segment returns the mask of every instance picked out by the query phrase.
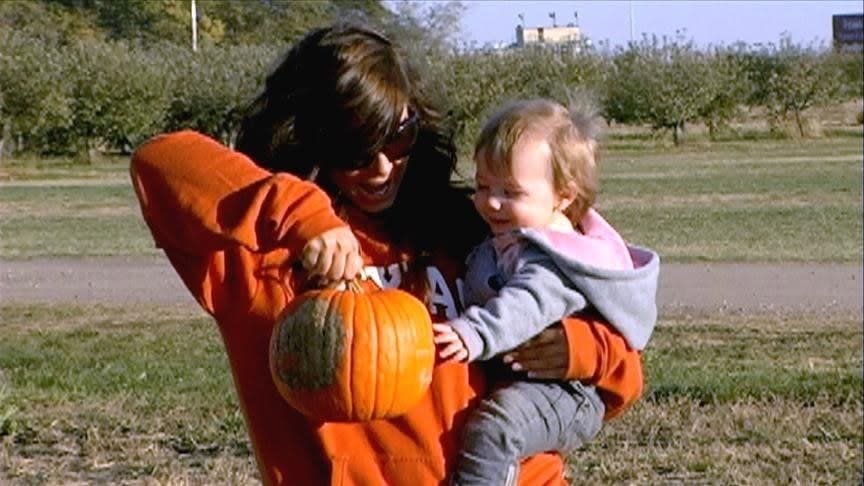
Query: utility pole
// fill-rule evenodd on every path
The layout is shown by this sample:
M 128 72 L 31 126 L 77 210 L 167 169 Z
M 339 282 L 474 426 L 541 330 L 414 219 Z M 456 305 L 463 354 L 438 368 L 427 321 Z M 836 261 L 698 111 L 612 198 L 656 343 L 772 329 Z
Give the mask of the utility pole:
M 556 13 L 554 12 L 550 12 L 548 16 L 552 19 L 553 27 L 556 27 Z
M 629 19 L 630 35 L 630 39 L 631 45 L 635 41 L 634 30 L 634 20 L 633 1 L 629 0 Z
M 196 0 L 191 0 L 191 17 L 192 39 L 192 48 L 193 52 L 197 52 L 197 15 Z

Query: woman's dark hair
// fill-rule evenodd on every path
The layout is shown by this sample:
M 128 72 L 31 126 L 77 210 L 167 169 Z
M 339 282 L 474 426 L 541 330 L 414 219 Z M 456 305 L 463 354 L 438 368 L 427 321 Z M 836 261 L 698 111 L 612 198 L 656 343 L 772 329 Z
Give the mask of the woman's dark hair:
M 273 172 L 288 172 L 303 178 L 312 178 L 339 203 L 338 190 L 326 179 L 332 162 L 345 158 L 373 157 L 381 148 L 385 140 L 398 126 L 403 108 L 407 105 L 419 115 L 420 133 L 411 154 L 397 198 L 391 208 L 374 216 L 381 218 L 391 242 L 411 248 L 419 258 L 409 263 L 408 286 L 426 281 L 424 267 L 432 251 L 447 251 L 458 257 L 464 256 L 472 244 L 476 244 L 485 232 L 485 226 L 472 207 L 467 191 L 450 183 L 457 159 L 452 136 L 441 115 L 424 97 L 417 75 L 392 42 L 384 35 L 368 27 L 351 23 L 340 23 L 310 32 L 289 50 L 266 79 L 264 89 L 250 105 L 241 123 L 236 148 L 250 157 L 256 164 Z

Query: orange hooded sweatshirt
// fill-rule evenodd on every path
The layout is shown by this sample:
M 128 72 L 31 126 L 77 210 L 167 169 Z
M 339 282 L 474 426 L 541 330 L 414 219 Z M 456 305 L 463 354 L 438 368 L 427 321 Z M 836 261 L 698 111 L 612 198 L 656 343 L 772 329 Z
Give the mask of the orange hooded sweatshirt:
M 215 318 L 222 336 L 262 479 L 265 484 L 316 485 L 442 485 L 459 446 L 459 433 L 467 411 L 488 388 L 484 376 L 475 365 L 437 364 L 429 391 L 415 408 L 399 418 L 361 423 L 318 423 L 300 414 L 280 397 L 271 379 L 268 362 L 269 340 L 276 318 L 299 289 L 290 264 L 308 240 L 326 230 L 347 224 L 336 216 L 328 196 L 315 185 L 287 174 L 273 174 L 258 167 L 248 158 L 199 133 L 187 131 L 157 136 L 140 147 L 132 157 L 131 176 L 144 218 L 154 238 L 199 304 Z M 607 418 L 617 415 L 640 396 L 643 379 L 639 353 L 629 349 L 622 338 L 600 322 L 568 318 L 564 325 L 571 353 L 569 376 L 596 384 L 607 404 Z M 461 311 L 455 285 L 464 268 L 461 259 L 440 254 L 426 270 L 436 289 L 429 309 L 434 321 L 443 321 Z M 364 227 L 353 226 L 367 266 L 376 267 L 385 278 L 392 278 L 394 266 L 406 256 Z M 562 457 L 552 451 L 525 459 L 520 469 L 519 485 L 564 485 Z

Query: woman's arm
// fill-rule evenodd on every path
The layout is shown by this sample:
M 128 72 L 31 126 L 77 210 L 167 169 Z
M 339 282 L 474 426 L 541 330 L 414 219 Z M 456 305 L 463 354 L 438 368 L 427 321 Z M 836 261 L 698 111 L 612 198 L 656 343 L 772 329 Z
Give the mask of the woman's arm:
M 591 317 L 573 317 L 563 320 L 561 325 L 553 325 L 524 345 L 504 356 L 504 360 L 522 370 L 528 371 L 532 377 L 548 379 L 573 379 L 582 381 L 596 386 L 606 405 L 605 419 L 610 419 L 621 414 L 640 397 L 644 386 L 644 380 L 640 353 L 629 347 L 623 337 L 602 321 Z
M 145 220 L 158 247 L 162 248 L 186 286 L 205 310 L 214 314 L 247 309 L 261 288 L 260 281 L 273 277 L 274 268 L 278 280 L 282 281 L 288 266 L 300 258 L 299 252 L 306 243 L 325 233 L 347 228 L 335 214 L 327 195 L 313 184 L 285 174 L 274 175 L 258 167 L 247 157 L 199 133 L 185 131 L 155 137 L 138 148 L 133 155 L 130 169 L 132 181 Z M 279 301 L 282 306 L 287 295 L 273 295 Z
M 265 252 L 278 247 L 287 248 L 294 255 L 305 242 L 327 230 L 346 225 L 334 213 L 327 195 L 313 184 L 286 174 L 274 175 L 258 167 L 248 158 L 199 133 L 184 131 L 155 137 L 138 148 L 132 156 L 131 176 L 143 215 L 158 247 L 181 249 L 184 253 L 205 254 L 238 244 L 254 252 Z

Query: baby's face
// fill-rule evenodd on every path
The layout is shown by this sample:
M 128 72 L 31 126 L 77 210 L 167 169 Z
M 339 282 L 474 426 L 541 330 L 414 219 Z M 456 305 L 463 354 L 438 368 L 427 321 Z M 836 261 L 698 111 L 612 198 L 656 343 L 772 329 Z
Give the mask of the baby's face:
M 519 228 L 547 228 L 552 222 L 559 199 L 554 187 L 551 163 L 551 149 L 545 141 L 526 136 L 515 145 L 510 163 L 512 177 L 493 173 L 482 159 L 478 161 L 475 178 L 476 190 L 474 197 L 474 203 L 479 213 L 487 223 L 493 233 L 498 234 Z

